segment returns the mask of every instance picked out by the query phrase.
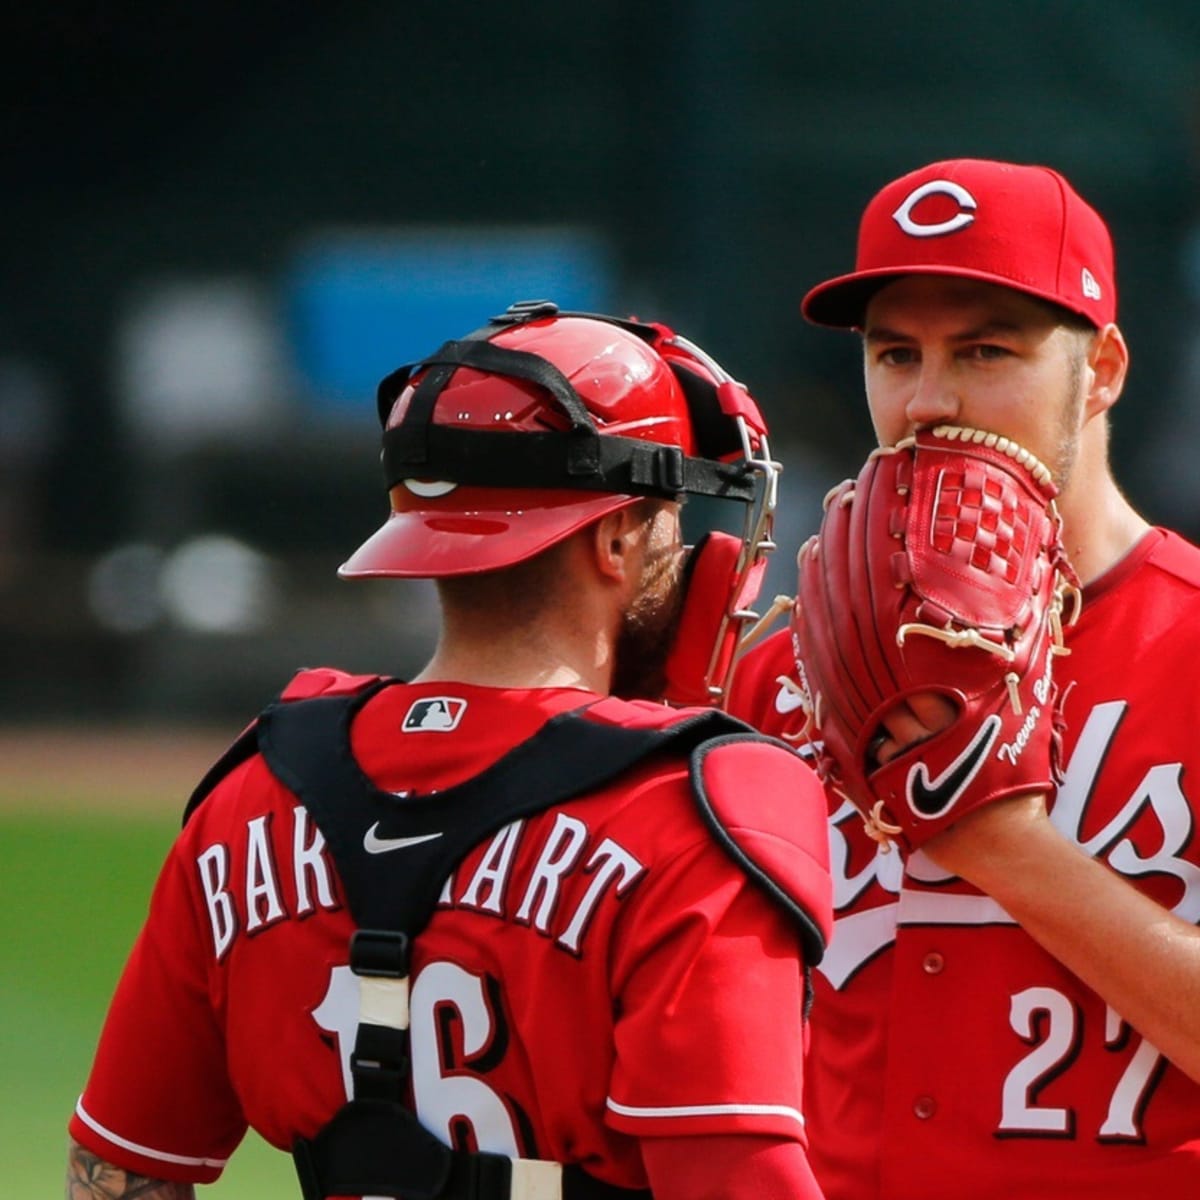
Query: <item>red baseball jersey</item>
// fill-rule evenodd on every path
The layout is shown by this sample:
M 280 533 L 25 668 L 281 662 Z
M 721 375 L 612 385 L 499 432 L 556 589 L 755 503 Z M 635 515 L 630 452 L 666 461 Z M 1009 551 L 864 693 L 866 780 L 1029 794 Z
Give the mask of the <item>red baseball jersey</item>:
M 794 924 L 719 846 L 698 813 L 684 757 L 659 756 L 602 789 L 508 824 L 474 848 L 445 883 L 437 910 L 414 944 L 411 1001 L 412 1089 L 420 1120 L 449 1143 L 521 1157 L 573 1162 L 619 1187 L 646 1187 L 638 1138 L 747 1132 L 802 1144 L 803 971 Z M 250 1125 L 281 1150 L 316 1133 L 348 1098 L 350 1056 L 359 1016 L 358 983 L 347 964 L 352 925 L 331 858 L 308 812 L 255 755 L 232 771 L 194 812 L 170 852 L 105 1024 L 93 1070 L 69 1128 L 79 1143 L 119 1165 L 157 1178 L 214 1181 Z M 379 789 L 427 794 L 473 777 L 558 714 L 599 698 L 577 690 L 510 691 L 443 683 L 388 687 L 366 703 L 352 722 L 351 743 L 359 764 Z M 404 869 L 404 838 L 368 846 Z M 791 801 L 812 806 L 818 831 L 825 800 L 814 775 L 811 792 Z M 645 725 L 652 705 L 628 704 L 628 721 Z
M 835 890 L 835 933 L 818 973 L 807 1074 L 810 1157 L 829 1200 L 1012 1200 L 1071 1200 L 1194 1195 L 1200 1187 L 1200 1089 L 1022 931 L 994 901 L 915 854 L 905 868 L 898 853 L 880 854 L 850 805 L 834 801 L 831 813 L 831 856 Z M 1086 589 L 1081 619 L 1066 635 L 1071 653 L 1055 666 L 1067 694 L 1066 778 L 1052 803 L 1052 820 L 1062 833 L 1188 922 L 1200 921 L 1200 743 L 1195 726 L 1200 702 L 1200 551 L 1172 533 L 1154 529 L 1122 562 Z M 744 664 L 731 709 L 771 733 L 795 733 L 804 722 L 795 695 L 780 679 L 794 674 L 787 634 L 773 638 Z

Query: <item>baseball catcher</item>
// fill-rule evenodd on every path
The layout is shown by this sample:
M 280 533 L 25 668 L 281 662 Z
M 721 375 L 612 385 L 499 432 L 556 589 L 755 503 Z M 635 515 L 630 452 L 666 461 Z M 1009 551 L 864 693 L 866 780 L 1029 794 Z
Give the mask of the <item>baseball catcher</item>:
M 248 1127 L 292 1156 L 304 1200 L 365 1196 L 429 1200 L 820 1200 L 806 1154 L 803 1077 L 811 972 L 823 955 L 832 915 L 823 787 L 796 754 L 720 711 L 769 544 L 776 469 L 756 401 L 703 352 L 662 324 L 560 311 L 551 301 L 523 302 L 384 378 L 378 393 L 389 516 L 341 565 L 342 577 L 436 580 L 440 633 L 427 663 L 412 680 L 320 667 L 299 672 L 198 784 L 107 1020 L 94 1068 L 71 1121 L 70 1195 L 182 1200 L 218 1177 Z M 742 508 L 742 537 L 716 532 L 688 549 L 680 509 L 689 496 Z
M 1062 700 L 1053 676 L 1055 658 L 1063 653 L 1063 614 L 1078 616 L 1078 584 L 1063 551 L 1050 471 L 1032 455 L 1007 438 L 976 429 L 942 425 L 873 452 L 856 479 L 843 482 L 827 496 L 821 531 L 802 546 L 792 632 L 809 738 L 823 778 L 861 810 L 872 838 L 914 849 L 973 809 L 1001 797 L 1048 789 L 1058 776 Z

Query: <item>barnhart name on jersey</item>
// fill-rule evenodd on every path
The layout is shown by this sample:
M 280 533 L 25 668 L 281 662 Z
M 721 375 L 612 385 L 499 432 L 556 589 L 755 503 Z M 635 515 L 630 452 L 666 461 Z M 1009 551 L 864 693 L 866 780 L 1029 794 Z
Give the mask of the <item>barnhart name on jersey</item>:
M 495 834 L 464 868 L 446 878 L 438 907 L 465 910 L 527 925 L 569 953 L 578 954 L 598 908 L 606 899 L 624 897 L 646 869 L 635 856 L 608 836 L 593 836 L 585 821 L 560 811 L 548 831 L 539 832 L 539 845 L 526 848 L 533 857 L 532 866 L 519 886 L 513 884 L 513 865 L 528 822 L 516 820 Z M 219 960 L 226 956 L 239 933 L 254 937 L 282 920 L 308 917 L 316 908 L 332 910 L 342 906 L 324 839 L 303 805 L 293 806 L 290 826 L 273 845 L 270 813 L 246 821 L 240 846 L 218 841 L 204 847 L 194 858 L 211 930 L 213 955 Z M 582 872 L 590 878 L 580 897 L 564 905 L 564 883 Z M 379 849 L 403 859 L 404 845 Z M 233 863 L 244 864 L 235 879 Z M 277 855 L 276 846 L 286 847 L 283 855 Z

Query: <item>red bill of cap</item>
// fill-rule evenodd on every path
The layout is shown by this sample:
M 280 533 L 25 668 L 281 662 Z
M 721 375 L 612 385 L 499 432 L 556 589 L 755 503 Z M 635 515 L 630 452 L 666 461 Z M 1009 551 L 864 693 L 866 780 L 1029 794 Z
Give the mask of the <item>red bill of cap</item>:
M 522 490 L 441 485 L 449 490 L 423 500 L 409 496 L 339 569 L 338 574 L 347 579 L 381 577 L 438 578 L 492 571 L 524 561 L 607 513 L 636 502 L 635 496 L 562 490 L 527 493 Z
M 806 293 L 801 306 L 804 317 L 816 324 L 844 328 L 861 327 L 870 296 L 895 278 L 912 274 L 932 274 L 975 279 L 1012 288 L 1069 309 L 1100 327 L 1115 320 L 1117 301 L 1112 239 L 1104 221 L 1056 170 L 970 158 L 933 163 L 887 184 L 868 204 L 860 224 L 855 271 L 822 282 Z

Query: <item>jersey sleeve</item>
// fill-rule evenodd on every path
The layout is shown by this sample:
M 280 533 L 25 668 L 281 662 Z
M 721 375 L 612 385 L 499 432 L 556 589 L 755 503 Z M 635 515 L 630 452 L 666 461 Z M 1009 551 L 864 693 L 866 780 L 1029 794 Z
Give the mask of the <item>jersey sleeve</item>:
M 706 1136 L 703 1153 L 697 1155 L 695 1144 L 687 1137 L 646 1139 L 642 1144 L 642 1152 L 654 1200 L 824 1200 L 803 1148 L 795 1142 L 778 1141 L 751 1135 Z
M 640 1137 L 750 1133 L 803 1142 L 802 1088 L 805 982 L 800 940 L 783 911 L 727 859 L 713 841 L 695 844 L 652 873 L 652 882 L 622 916 L 628 939 L 618 941 L 615 957 L 616 1055 L 605 1119 L 612 1128 Z
M 88 1150 L 129 1171 L 173 1181 L 208 1183 L 218 1178 L 228 1158 L 243 1137 L 247 1126 L 227 1075 L 223 1038 L 211 1005 L 204 963 L 210 958 L 190 895 L 186 858 L 177 842 L 167 859 L 153 893 L 148 916 L 123 971 L 102 1030 L 90 1077 L 69 1124 L 70 1135 Z

